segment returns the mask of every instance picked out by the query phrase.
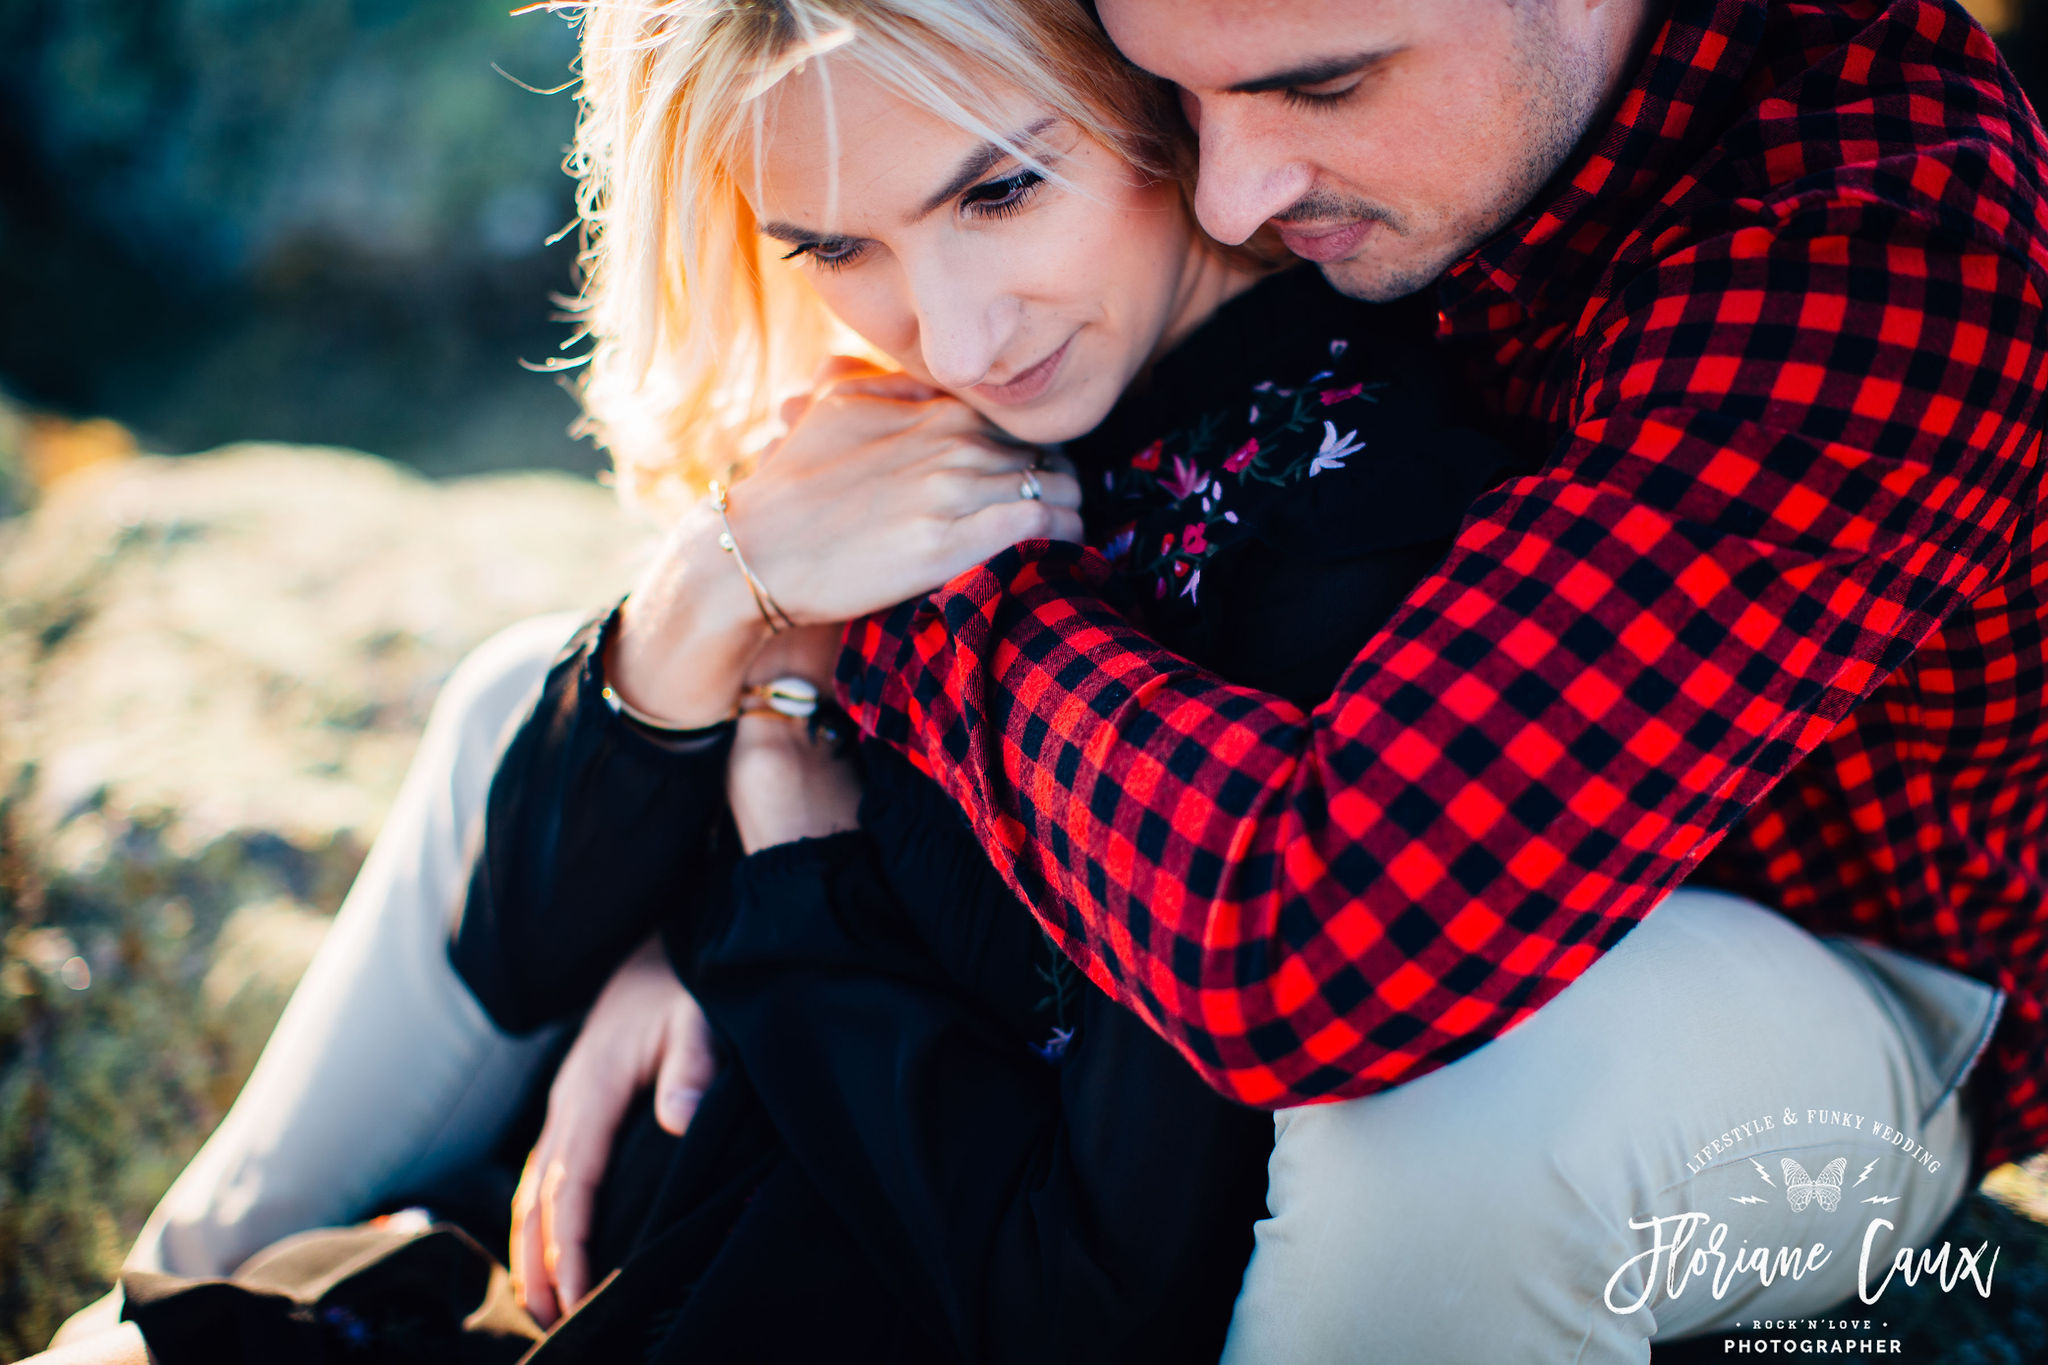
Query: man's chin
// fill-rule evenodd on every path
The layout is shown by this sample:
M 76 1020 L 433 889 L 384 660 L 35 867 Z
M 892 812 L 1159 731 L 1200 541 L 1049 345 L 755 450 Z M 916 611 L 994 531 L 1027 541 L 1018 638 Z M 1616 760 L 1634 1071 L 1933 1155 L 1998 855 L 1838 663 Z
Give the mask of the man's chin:
M 1320 268 L 1333 288 L 1350 297 L 1369 302 L 1390 302 L 1415 293 L 1431 285 L 1441 273 L 1441 268 L 1433 265 L 1426 266 L 1376 260 L 1363 256 L 1323 264 Z

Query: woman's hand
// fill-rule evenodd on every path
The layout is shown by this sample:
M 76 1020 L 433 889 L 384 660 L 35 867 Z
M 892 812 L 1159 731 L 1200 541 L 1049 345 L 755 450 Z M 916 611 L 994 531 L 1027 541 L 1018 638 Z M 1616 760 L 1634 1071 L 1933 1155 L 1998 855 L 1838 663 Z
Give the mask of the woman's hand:
M 671 1134 L 682 1135 L 716 1069 L 708 1025 L 698 1005 L 676 977 L 656 938 L 650 938 L 613 976 L 587 1016 L 550 1089 L 545 1125 L 524 1169 L 512 1206 L 511 1271 L 516 1290 L 529 1313 L 545 1328 L 574 1306 L 592 1288 L 587 1248 L 595 1197 L 619 1130 L 632 1099 L 652 1082 L 656 1119 Z
M 728 517 L 741 553 L 782 610 L 802 625 L 846 621 L 928 591 L 1014 543 L 1040 537 L 1078 539 L 1080 490 L 1070 471 L 1034 468 L 1038 452 L 1006 443 L 971 408 L 909 379 L 843 363 L 817 393 L 787 408 L 792 429 L 729 494 Z M 736 562 L 719 548 L 720 520 L 707 506 L 681 519 L 628 599 L 606 667 L 611 682 L 635 708 L 680 726 L 706 725 L 730 712 L 744 668 L 767 634 Z M 1023 498 L 1028 471 L 1041 498 Z
M 769 846 L 856 828 L 860 793 L 859 778 L 850 760 L 834 757 L 828 745 L 811 741 L 804 723 L 771 714 L 749 713 L 739 720 L 728 762 L 728 803 L 744 848 L 749 854 Z M 758 655 L 745 675 L 750 685 L 794 675 L 821 684 L 830 678 L 842 634 L 838 626 L 803 627 L 776 637 Z

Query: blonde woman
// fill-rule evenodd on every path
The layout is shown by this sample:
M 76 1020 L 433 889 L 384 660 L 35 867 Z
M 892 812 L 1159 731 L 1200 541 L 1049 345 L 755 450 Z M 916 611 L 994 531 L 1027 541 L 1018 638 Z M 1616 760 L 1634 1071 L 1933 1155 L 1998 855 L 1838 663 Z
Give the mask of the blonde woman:
M 734 1353 L 757 1359 L 1204 1359 L 1218 1350 L 1257 1214 L 1270 1121 L 1216 1099 L 1167 1045 L 1064 966 L 928 781 L 876 750 L 863 766 L 785 715 L 825 682 L 838 623 L 925 591 L 1022 538 L 1082 538 L 1080 482 L 1042 449 L 1059 443 L 1089 479 L 1090 535 L 1161 638 L 1248 682 L 1311 698 L 1450 536 L 1465 503 L 1504 467 L 1494 446 L 1441 426 L 1442 393 L 1400 344 L 1422 317 L 1363 314 L 1306 273 L 1279 276 L 1204 239 L 1189 219 L 1167 94 L 1120 62 L 1072 0 L 708 0 L 663 4 L 582 5 L 584 113 L 575 160 L 587 224 L 588 410 L 631 495 L 670 518 L 664 550 L 620 609 L 576 634 L 527 708 L 505 703 L 560 644 L 555 622 L 501 644 L 421 779 L 443 835 L 388 831 L 373 867 L 400 872 L 343 915 L 352 966 L 317 969 L 234 1115 L 154 1221 L 145 1254 L 173 1276 L 130 1275 L 130 1307 L 163 1360 L 348 1347 L 516 1355 L 564 1309 L 589 1300 L 544 1338 L 535 1359 Z M 465 984 L 503 1026 L 550 1026 L 597 1002 L 583 1039 L 647 1038 L 650 1014 L 675 1031 L 640 1049 L 579 1042 L 562 1074 L 515 1216 L 514 1284 L 456 1234 L 384 1224 L 261 1248 L 270 1237 L 362 1216 L 482 1155 L 533 1064 L 457 1003 L 432 1016 L 379 990 L 369 963 L 458 898 L 443 866 L 481 810 L 486 830 L 453 952 Z M 663 1083 L 613 1149 L 604 1198 L 570 1151 L 579 1076 L 630 1050 L 632 1081 Z M 325 1191 L 275 1190 L 295 1140 L 329 1156 Z M 852 333 L 890 372 L 840 364 L 808 398 L 778 409 Z M 448 1061 L 490 1093 L 444 1080 L 404 1095 L 414 1117 L 382 1124 L 403 1077 Z M 486 799 L 476 772 L 504 718 L 518 721 Z M 322 1091 L 329 1058 L 360 1080 L 348 1097 Z M 77 1347 L 103 1353 L 143 1349 L 132 1332 Z M 216 1265 L 176 1264 L 178 1244 L 209 1245 Z M 195 1284 L 257 1251 L 232 1285 Z M 701 487 L 744 473 L 710 502 Z

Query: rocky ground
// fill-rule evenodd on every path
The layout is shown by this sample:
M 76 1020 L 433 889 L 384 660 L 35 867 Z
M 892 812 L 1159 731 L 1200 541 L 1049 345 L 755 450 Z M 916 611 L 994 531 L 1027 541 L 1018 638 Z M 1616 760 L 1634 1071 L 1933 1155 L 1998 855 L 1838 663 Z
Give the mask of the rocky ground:
M 377 829 L 439 684 L 466 651 L 502 625 L 541 611 L 600 604 L 623 588 L 642 537 L 599 486 L 555 474 L 509 474 L 432 483 L 385 461 L 345 451 L 257 445 L 174 459 L 127 455 L 119 435 L 104 428 L 28 430 L 20 416 L 0 410 L 0 1360 L 40 1346 L 63 1316 L 102 1290 L 143 1215 L 232 1098 Z

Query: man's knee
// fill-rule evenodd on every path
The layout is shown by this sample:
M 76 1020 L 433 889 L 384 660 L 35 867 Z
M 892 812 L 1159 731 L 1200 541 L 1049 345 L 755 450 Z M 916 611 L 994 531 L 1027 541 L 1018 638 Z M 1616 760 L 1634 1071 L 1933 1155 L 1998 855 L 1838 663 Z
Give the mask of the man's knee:
M 1299 1360 L 1329 1361 L 1569 1359 L 1589 1329 L 1591 1305 L 1578 1272 L 1611 1256 L 1603 1220 L 1591 1215 L 1569 1175 L 1540 1142 L 1522 1142 L 1480 1113 L 1468 1113 L 1471 1124 L 1417 1125 L 1386 1115 L 1376 1098 L 1282 1112 L 1271 1170 L 1270 1217 L 1259 1225 L 1257 1247 L 1236 1310 L 1226 1359 L 1236 1365 Z

